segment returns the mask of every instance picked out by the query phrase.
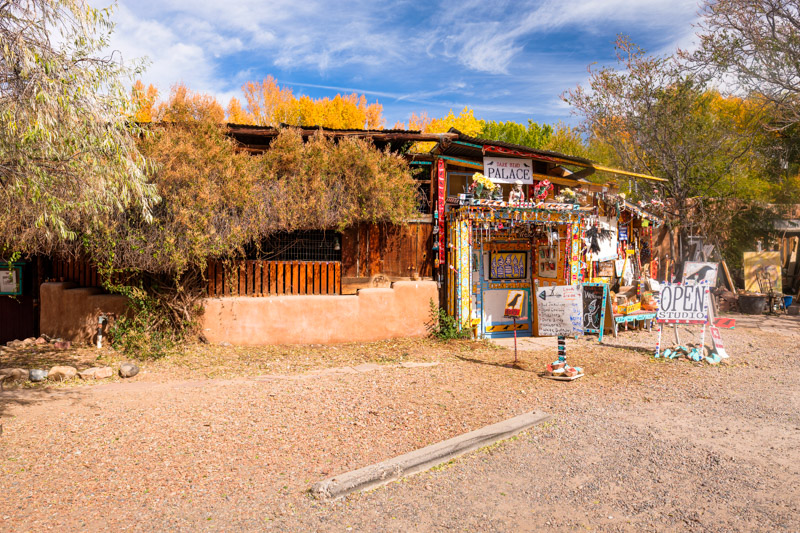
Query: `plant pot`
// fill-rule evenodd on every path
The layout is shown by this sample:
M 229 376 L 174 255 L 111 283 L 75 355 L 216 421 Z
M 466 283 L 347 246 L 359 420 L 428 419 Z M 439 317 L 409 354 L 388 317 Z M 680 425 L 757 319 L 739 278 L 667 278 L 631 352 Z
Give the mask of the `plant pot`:
M 755 315 L 764 313 L 767 298 L 766 295 L 739 295 L 738 300 L 739 308 L 742 313 Z

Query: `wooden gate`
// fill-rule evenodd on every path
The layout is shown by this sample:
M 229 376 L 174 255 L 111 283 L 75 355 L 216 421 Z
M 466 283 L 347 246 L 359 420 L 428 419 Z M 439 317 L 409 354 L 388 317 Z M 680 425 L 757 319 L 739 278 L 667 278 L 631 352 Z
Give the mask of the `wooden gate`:
M 341 294 L 341 262 L 303 261 L 236 260 L 228 262 L 222 261 L 209 261 L 207 275 L 209 296 L 245 296 L 335 294 Z

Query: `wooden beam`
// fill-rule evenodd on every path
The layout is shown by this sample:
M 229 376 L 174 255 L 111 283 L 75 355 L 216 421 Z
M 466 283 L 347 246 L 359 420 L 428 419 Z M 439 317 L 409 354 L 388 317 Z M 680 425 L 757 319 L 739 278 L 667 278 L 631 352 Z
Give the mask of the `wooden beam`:
M 593 168 L 599 171 L 607 172 L 638 178 L 652 180 L 652 181 L 667 182 L 668 180 L 661 178 L 645 174 L 636 173 L 614 168 L 597 165 L 593 165 Z

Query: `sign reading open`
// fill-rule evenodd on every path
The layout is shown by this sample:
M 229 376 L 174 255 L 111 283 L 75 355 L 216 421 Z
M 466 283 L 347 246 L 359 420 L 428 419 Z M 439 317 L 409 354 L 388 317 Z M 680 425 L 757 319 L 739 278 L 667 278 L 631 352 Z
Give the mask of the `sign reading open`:
M 657 315 L 657 321 L 661 323 L 678 324 L 705 324 L 708 320 L 708 307 L 707 302 L 708 286 L 692 284 L 663 284 L 661 290 Z

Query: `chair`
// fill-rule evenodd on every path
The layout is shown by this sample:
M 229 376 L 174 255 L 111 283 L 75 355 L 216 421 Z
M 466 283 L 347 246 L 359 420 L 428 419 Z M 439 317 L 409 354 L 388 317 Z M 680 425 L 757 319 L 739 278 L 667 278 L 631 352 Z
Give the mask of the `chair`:
M 759 285 L 760 292 L 768 296 L 768 314 L 777 314 L 775 307 L 779 310 L 783 309 L 784 313 L 788 315 L 788 309 L 786 308 L 782 292 L 776 291 L 773 289 L 771 279 L 767 273 L 761 269 L 756 272 L 756 278 Z M 777 307 L 776 304 L 776 298 L 777 300 Z

